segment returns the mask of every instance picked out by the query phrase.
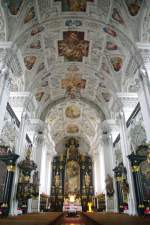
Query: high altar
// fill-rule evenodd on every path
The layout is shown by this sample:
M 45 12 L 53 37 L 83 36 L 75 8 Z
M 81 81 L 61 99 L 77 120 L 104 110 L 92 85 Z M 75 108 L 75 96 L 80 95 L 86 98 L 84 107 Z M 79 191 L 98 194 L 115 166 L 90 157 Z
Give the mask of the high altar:
M 81 211 L 81 209 L 86 210 L 88 206 L 88 202 L 92 200 L 92 197 L 94 193 L 93 182 L 93 171 L 92 160 L 90 156 L 86 155 L 80 154 L 79 149 L 79 145 L 77 139 L 71 138 L 66 142 L 64 153 L 55 157 L 52 163 L 52 176 L 51 199 L 51 208 L 55 210 L 64 210 L 69 206 L 67 205 L 73 204 L 77 207 L 77 211 Z

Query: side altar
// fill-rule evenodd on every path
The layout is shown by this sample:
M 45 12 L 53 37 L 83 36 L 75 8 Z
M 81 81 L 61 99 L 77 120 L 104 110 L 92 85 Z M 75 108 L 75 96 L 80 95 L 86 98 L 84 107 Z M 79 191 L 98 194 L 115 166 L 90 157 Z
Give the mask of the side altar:
M 78 140 L 74 138 L 71 138 L 67 140 L 63 154 L 58 155 L 53 159 L 52 166 L 52 175 L 51 198 L 51 210 L 62 211 L 68 204 L 77 205 L 80 212 L 83 208 L 83 211 L 86 211 L 88 207 L 88 202 L 92 201 L 93 193 L 94 195 L 93 180 L 93 166 L 91 157 L 89 155 L 80 153 Z M 74 199 L 74 203 L 70 202 Z

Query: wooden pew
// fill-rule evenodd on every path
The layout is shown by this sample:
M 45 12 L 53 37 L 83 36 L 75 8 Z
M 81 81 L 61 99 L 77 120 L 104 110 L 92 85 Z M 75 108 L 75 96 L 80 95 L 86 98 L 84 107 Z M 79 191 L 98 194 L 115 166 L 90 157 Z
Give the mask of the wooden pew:
M 130 216 L 125 214 L 111 213 L 94 212 L 92 213 L 82 213 L 86 216 L 96 222 L 103 225 L 149 225 L 150 223 L 150 218 L 141 217 L 137 216 Z
M 0 219 L 0 225 L 51 225 L 55 224 L 55 223 L 62 215 L 62 213 L 56 212 L 58 213 L 53 212 L 55 213 L 46 213 L 30 214 L 22 215 L 18 216 L 10 217 L 6 219 Z

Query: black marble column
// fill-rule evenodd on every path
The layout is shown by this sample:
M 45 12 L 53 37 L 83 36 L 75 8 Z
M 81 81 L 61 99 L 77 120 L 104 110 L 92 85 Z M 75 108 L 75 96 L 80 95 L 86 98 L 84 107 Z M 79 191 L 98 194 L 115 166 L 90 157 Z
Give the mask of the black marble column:
M 148 158 L 145 156 L 137 155 L 133 153 L 127 157 L 129 158 L 131 165 L 132 171 L 134 184 L 136 197 L 137 205 L 137 211 L 139 215 L 144 215 L 144 207 L 145 209 L 144 202 L 143 185 L 142 180 L 140 167 L 140 163 L 146 160 Z
M 115 167 L 113 170 L 115 175 L 116 183 L 117 194 L 118 206 L 118 210 L 120 213 L 123 212 L 124 208 L 123 207 L 123 202 L 124 204 L 123 199 L 123 195 L 121 185 L 122 179 L 123 181 L 122 172 L 119 167 Z
M 1 160 L 6 164 L 7 168 L 7 173 L 4 186 L 4 190 L 2 200 L 3 198 L 3 203 L 1 207 L 2 208 L 2 212 L 6 215 L 8 215 L 10 207 L 10 203 L 12 188 L 13 180 L 15 169 L 16 160 L 17 160 L 19 156 L 15 154 L 7 154 L 9 155 L 4 155 L 0 156 L 0 160 Z

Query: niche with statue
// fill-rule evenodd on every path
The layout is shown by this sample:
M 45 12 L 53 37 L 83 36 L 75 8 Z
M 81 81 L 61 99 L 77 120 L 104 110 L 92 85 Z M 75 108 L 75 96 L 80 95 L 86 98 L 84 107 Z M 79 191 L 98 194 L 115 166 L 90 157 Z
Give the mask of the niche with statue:
M 92 200 L 93 192 L 94 192 L 93 187 L 93 171 L 92 160 L 90 156 L 81 154 L 79 150 L 79 145 L 78 140 L 74 138 L 71 138 L 67 140 L 63 154 L 57 155 L 54 159 L 52 163 L 52 176 L 51 199 L 51 208 L 55 210 L 61 210 L 63 209 L 64 201 L 69 201 L 73 198 L 75 202 L 81 203 L 83 210 L 87 210 L 87 208 L 88 202 Z

